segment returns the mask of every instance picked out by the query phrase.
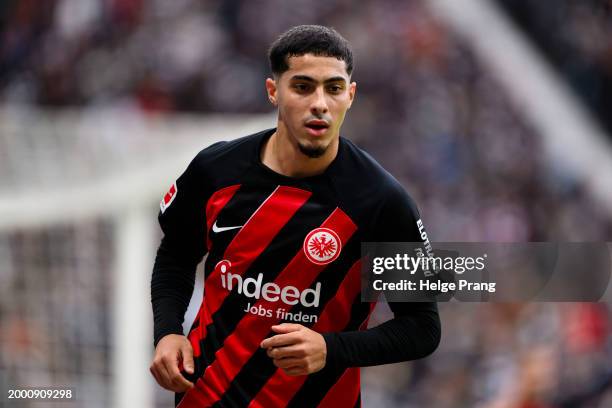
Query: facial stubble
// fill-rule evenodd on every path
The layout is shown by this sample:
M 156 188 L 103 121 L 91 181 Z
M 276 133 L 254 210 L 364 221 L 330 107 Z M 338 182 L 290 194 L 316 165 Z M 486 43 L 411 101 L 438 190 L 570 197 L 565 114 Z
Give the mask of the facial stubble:
M 299 142 L 298 143 L 298 147 L 301 153 L 305 155 L 310 158 L 318 158 L 324 155 L 324 154 L 329 146 L 330 145 L 317 147 L 315 146 L 307 146 Z

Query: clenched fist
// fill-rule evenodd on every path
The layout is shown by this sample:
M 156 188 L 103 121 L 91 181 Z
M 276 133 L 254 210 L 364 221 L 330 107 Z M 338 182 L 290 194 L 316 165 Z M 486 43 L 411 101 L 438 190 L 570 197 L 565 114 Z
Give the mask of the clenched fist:
M 180 372 L 180 366 L 182 365 L 185 371 L 190 374 L 194 373 L 193 351 L 192 347 L 188 339 L 184 335 L 170 334 L 163 337 L 158 343 L 156 348 L 155 355 L 150 370 L 159 385 L 168 390 L 176 392 L 184 392 L 193 387 L 195 385 L 186 379 Z
M 282 369 L 289 375 L 295 376 L 311 374 L 320 370 L 325 366 L 327 353 L 326 343 L 322 335 L 317 332 L 299 324 L 284 323 L 270 327 L 274 332 L 279 333 L 262 341 L 260 347 L 267 349 L 267 355 L 273 359 L 274 365 Z

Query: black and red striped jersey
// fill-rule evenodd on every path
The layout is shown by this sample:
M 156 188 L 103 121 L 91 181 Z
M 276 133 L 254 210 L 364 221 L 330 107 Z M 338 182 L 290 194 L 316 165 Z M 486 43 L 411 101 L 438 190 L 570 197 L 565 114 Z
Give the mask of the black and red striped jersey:
M 155 326 L 155 344 L 168 333 L 182 334 L 182 321 L 193 290 L 196 265 L 208 254 L 204 266 L 204 294 L 202 303 L 188 336 L 194 350 L 195 371 L 193 375 L 183 374 L 196 385 L 185 394 L 177 394 L 176 402 L 179 407 L 353 407 L 361 404 L 359 367 L 408 360 L 426 356 L 436 348 L 440 338 L 440 324 L 435 303 L 390 303 L 395 318 L 368 330 L 366 324 L 375 304 L 360 301 L 361 242 L 416 242 L 422 240 L 417 209 L 401 185 L 372 158 L 345 138 L 341 137 L 337 156 L 323 174 L 304 178 L 292 178 L 274 172 L 260 161 L 262 144 L 276 131 L 271 129 L 231 141 L 217 143 L 201 151 L 162 199 L 159 220 L 164 235 L 157 254 L 151 286 Z M 260 345 L 263 339 L 272 336 L 271 326 L 283 322 L 299 323 L 323 334 L 327 347 L 327 363 L 321 371 L 305 376 L 290 376 L 275 366 Z

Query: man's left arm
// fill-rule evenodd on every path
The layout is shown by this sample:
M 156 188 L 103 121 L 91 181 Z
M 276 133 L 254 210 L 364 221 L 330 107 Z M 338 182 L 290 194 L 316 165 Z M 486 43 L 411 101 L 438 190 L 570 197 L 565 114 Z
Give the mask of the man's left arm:
M 304 375 L 316 372 L 326 366 L 340 368 L 369 366 L 394 363 L 422 358 L 431 354 L 438 346 L 441 336 L 440 322 L 436 303 L 431 302 L 399 303 L 388 303 L 395 314 L 393 318 L 375 327 L 364 330 L 318 333 L 302 325 L 286 323 L 272 327 L 278 334 L 262 341 L 261 347 L 266 349 L 274 364 L 290 375 Z
M 315 372 L 328 365 L 339 368 L 371 366 L 413 360 L 428 356 L 438 347 L 441 337 L 441 325 L 436 302 L 388 302 L 395 317 L 377 326 L 365 330 L 319 333 L 298 324 L 283 324 L 276 330 L 279 334 L 263 341 L 261 346 L 267 349 L 276 366 L 282 368 L 290 375 L 303 375 Z M 420 219 L 418 210 L 408 195 L 399 187 L 385 204 L 376 222 L 375 242 L 422 242 L 421 232 L 417 223 Z
M 327 346 L 327 364 L 343 367 L 359 367 L 386 364 L 418 359 L 430 355 L 438 346 L 441 336 L 441 327 L 436 303 L 430 302 L 400 303 L 389 303 L 394 314 L 393 318 L 375 327 L 359 331 L 331 332 L 322 334 Z
M 436 302 L 388 302 L 395 317 L 377 326 L 366 330 L 331 333 L 323 333 L 327 348 L 327 356 L 328 364 L 336 364 L 343 367 L 368 366 L 392 363 L 423 358 L 434 352 L 438 346 L 441 338 L 441 325 Z M 399 184 L 395 184 L 375 221 L 373 237 L 375 242 L 403 242 L 424 243 L 426 236 L 418 209 L 413 201 Z

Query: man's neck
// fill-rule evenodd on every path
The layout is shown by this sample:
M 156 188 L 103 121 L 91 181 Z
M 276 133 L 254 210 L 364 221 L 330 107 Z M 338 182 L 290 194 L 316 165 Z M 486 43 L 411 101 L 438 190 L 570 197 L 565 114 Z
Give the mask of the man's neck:
M 302 153 L 297 145 L 288 134 L 286 129 L 280 123 L 276 131 L 265 143 L 262 149 L 261 158 L 264 165 L 276 172 L 286 176 L 300 178 L 314 176 L 323 173 L 336 157 L 338 150 L 339 141 L 338 138 L 334 139 L 323 155 L 316 158 L 311 158 Z

